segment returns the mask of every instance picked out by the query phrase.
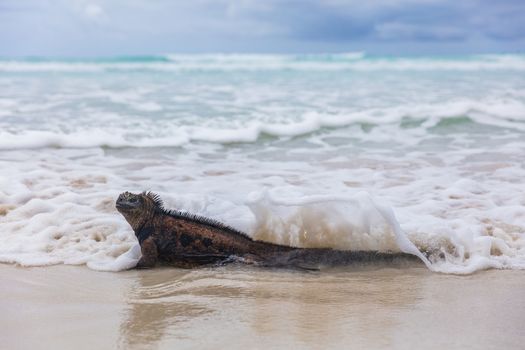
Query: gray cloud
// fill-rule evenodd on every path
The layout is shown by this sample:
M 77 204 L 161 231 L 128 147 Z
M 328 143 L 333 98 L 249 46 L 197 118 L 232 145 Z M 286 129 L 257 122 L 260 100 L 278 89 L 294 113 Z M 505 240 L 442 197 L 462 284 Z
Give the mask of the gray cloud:
M 525 2 L 520 0 L 491 1 L 487 0 L 379 0 L 366 2 L 353 0 L 265 0 L 195 0 L 191 1 L 145 0 L 3 0 L 0 5 L 0 55 L 100 55 L 208 51 L 250 51 L 271 52 L 294 51 L 343 51 L 354 48 L 375 52 L 391 52 L 394 46 L 408 52 L 473 51 L 520 50 L 525 41 Z

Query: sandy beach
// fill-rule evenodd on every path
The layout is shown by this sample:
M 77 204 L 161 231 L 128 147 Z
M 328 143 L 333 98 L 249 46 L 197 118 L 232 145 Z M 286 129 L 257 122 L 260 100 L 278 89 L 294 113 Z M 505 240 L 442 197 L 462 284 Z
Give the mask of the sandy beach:
M 525 317 L 525 274 L 520 271 L 484 271 L 466 277 L 432 273 L 423 268 L 350 270 L 345 269 L 308 273 L 293 271 L 256 269 L 236 266 L 190 270 L 163 268 L 145 271 L 134 270 L 116 273 L 96 272 L 83 267 L 63 266 L 24 268 L 11 265 L 0 265 L 2 280 L 0 287 L 1 336 L 4 349 L 183 349 L 198 348 L 265 349 L 272 348 L 323 349 L 327 348 L 408 349 L 522 349 L 525 339 L 522 327 Z

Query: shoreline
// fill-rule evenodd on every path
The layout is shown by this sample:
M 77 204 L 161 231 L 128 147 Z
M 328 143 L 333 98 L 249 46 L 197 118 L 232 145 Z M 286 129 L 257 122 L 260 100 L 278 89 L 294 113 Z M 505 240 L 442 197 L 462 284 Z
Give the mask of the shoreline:
M 124 348 L 128 349 L 151 348 L 239 348 L 338 348 L 361 347 L 373 349 L 402 349 L 415 346 L 427 349 L 501 349 L 520 349 L 525 342 L 521 326 L 525 320 L 525 299 L 521 296 L 525 286 L 525 272 L 513 270 L 488 270 L 465 276 L 435 274 L 423 268 L 394 269 L 390 268 L 349 270 L 335 269 L 318 273 L 233 267 L 207 268 L 192 270 L 162 268 L 151 270 L 115 272 L 97 272 L 81 266 L 57 266 L 24 268 L 13 265 L 0 264 L 2 277 L 0 309 L 4 310 L 1 325 L 1 337 L 7 349 L 46 348 L 63 349 Z

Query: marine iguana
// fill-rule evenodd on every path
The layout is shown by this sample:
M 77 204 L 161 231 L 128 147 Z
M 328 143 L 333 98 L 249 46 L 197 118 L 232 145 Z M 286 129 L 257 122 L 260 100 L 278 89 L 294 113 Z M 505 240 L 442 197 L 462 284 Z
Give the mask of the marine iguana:
M 131 226 L 140 244 L 142 255 L 135 268 L 152 268 L 159 262 L 186 268 L 209 264 L 219 264 L 236 261 L 263 266 L 278 267 L 296 267 L 310 269 L 315 269 L 320 265 L 343 265 L 383 261 L 389 264 L 402 264 L 408 261 L 419 261 L 417 257 L 404 253 L 385 253 L 373 251 L 346 251 L 327 248 L 299 248 L 255 240 L 246 234 L 212 219 L 179 211 L 165 209 L 159 196 L 150 192 L 135 194 L 126 191 L 117 198 L 116 207 Z

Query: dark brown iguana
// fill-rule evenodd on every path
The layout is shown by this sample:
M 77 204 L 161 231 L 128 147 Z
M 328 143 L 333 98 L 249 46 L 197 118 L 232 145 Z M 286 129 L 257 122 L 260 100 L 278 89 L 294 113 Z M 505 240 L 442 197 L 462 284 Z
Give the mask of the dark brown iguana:
M 254 240 L 245 234 L 214 220 L 191 214 L 165 209 L 159 196 L 150 192 L 138 194 L 124 192 L 117 198 L 116 207 L 132 227 L 141 247 L 142 256 L 136 267 L 147 268 L 155 266 L 158 261 L 180 267 L 190 267 L 207 264 L 237 261 L 264 266 L 282 266 L 312 268 L 322 265 L 341 265 L 382 261 L 391 264 L 418 261 L 418 257 L 403 253 L 384 253 L 372 251 L 344 251 L 327 248 L 298 248 Z

